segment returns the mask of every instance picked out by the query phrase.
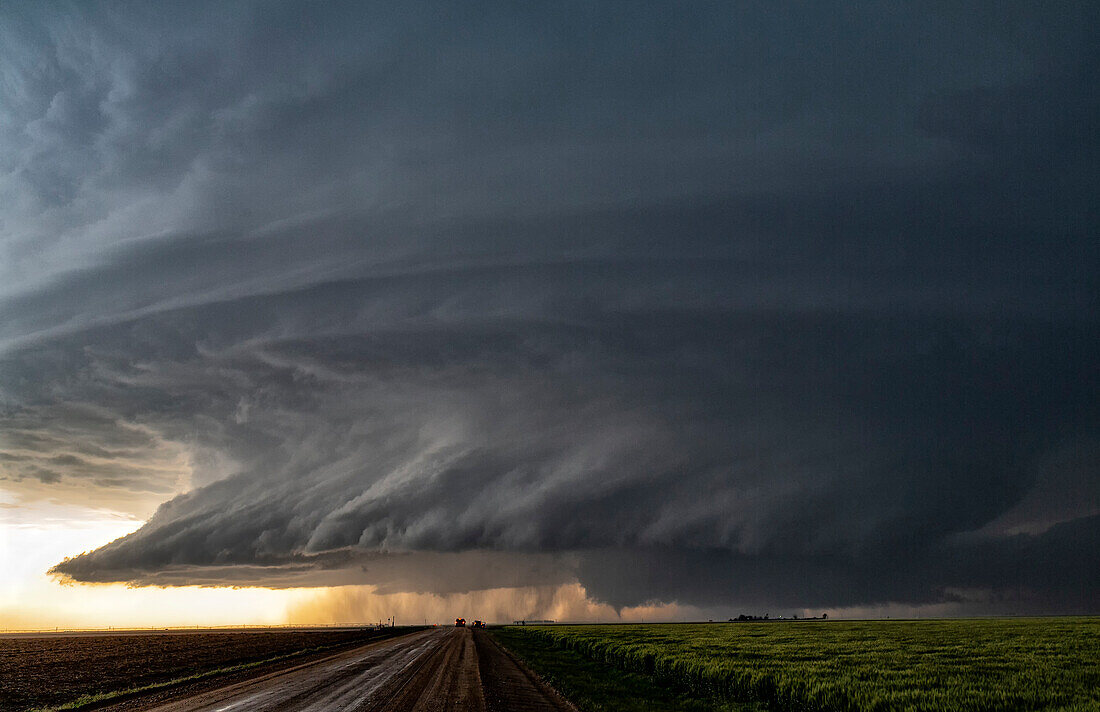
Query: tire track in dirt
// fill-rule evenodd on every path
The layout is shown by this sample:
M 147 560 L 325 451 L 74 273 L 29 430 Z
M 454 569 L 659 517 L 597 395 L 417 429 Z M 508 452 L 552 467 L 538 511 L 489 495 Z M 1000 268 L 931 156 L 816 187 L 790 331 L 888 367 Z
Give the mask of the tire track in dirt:
M 444 712 L 454 710 L 477 712 L 501 712 L 576 711 L 573 707 L 482 631 L 463 628 L 449 628 L 423 631 L 364 646 L 300 665 L 220 687 L 145 704 L 133 702 L 105 709 L 132 712 L 320 712 L 349 709 L 358 712 Z

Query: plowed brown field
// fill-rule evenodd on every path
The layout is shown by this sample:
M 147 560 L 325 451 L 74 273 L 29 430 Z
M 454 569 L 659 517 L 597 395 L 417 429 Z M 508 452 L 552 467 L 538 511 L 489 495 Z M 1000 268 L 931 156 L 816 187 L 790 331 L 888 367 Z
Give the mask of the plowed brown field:
M 8 712 L 64 703 L 82 695 L 132 688 L 171 680 L 205 671 L 323 648 L 330 651 L 393 635 L 391 630 L 345 629 L 331 630 L 190 631 L 149 633 L 28 636 L 24 635 L 0 637 L 0 710 Z

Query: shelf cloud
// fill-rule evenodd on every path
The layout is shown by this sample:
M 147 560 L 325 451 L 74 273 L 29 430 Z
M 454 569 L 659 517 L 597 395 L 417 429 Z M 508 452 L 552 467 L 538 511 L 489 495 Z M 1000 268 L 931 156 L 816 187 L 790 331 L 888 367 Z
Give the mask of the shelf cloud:
M 92 490 L 124 507 L 160 503 L 137 532 L 59 563 L 52 572 L 78 581 L 170 585 L 365 585 L 382 594 L 456 595 L 483 589 L 566 590 L 618 608 L 655 604 L 826 607 L 953 603 L 970 612 L 1097 610 L 1100 582 L 1089 563 L 1100 559 L 1100 249 L 1096 240 L 1098 139 L 1093 3 L 887 10 L 872 4 L 643 4 L 628 13 L 582 4 L 520 9 L 486 2 L 451 11 L 262 3 L 232 14 L 218 5 L 6 9 L 0 27 L 0 192 L 6 205 L 0 247 L 0 485 L 22 497 L 79 500 Z

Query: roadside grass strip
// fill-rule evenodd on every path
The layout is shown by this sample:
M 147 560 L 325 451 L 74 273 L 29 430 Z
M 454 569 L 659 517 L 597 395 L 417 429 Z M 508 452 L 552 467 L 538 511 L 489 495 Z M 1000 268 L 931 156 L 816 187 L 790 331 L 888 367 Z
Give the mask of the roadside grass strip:
M 760 703 L 781 712 L 994 712 L 1100 712 L 1100 618 L 1048 618 L 911 621 L 865 621 L 507 627 L 502 635 L 537 638 L 566 651 L 688 690 L 697 697 Z

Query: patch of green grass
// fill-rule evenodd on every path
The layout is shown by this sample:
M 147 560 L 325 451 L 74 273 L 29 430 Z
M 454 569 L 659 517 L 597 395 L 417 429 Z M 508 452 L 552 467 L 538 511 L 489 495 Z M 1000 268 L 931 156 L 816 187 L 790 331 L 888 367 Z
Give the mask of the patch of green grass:
M 748 712 L 765 709 L 757 705 L 724 701 L 660 682 L 651 675 L 623 670 L 607 663 L 593 660 L 575 651 L 563 648 L 545 637 L 528 635 L 516 627 L 490 630 L 493 636 L 584 712 Z
M 693 691 L 696 696 L 760 702 L 772 710 L 851 712 L 943 712 L 959 710 L 970 712 L 1017 711 L 1100 712 L 1100 618 L 1049 618 L 1039 619 L 731 623 L 700 625 L 644 625 L 509 627 L 497 634 L 511 637 L 511 647 L 522 648 L 516 639 L 525 637 L 568 651 L 574 655 Z

